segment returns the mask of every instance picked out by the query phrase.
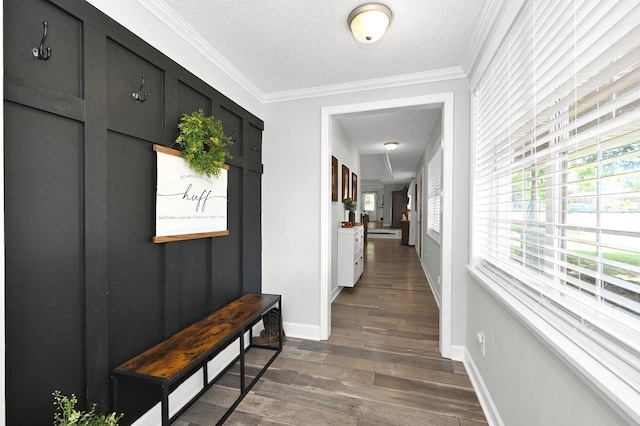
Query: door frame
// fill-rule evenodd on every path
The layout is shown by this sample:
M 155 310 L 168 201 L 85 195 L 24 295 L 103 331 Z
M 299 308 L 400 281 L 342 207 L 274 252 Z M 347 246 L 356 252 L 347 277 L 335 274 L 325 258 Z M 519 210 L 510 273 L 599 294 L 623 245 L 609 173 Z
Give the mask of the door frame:
M 423 226 L 424 218 L 423 214 L 424 210 L 424 195 L 423 186 L 424 166 L 420 172 L 415 182 L 414 190 L 416 195 L 414 197 L 416 200 L 415 206 L 416 212 L 415 211 L 416 217 L 415 223 L 417 228 L 415 232 L 416 238 L 415 244 L 418 255 L 422 263 L 423 260 L 423 252 L 422 248 L 423 238 Z
M 442 205 L 441 280 L 442 287 L 440 313 L 440 351 L 443 357 L 451 358 L 453 354 L 452 341 L 453 308 L 452 303 L 452 272 L 453 252 L 452 248 L 453 224 L 453 146 L 454 92 L 445 92 L 436 94 L 333 106 L 321 108 L 320 168 L 321 172 L 320 191 L 321 222 L 320 227 L 320 339 L 325 340 L 329 338 L 331 331 L 331 238 L 331 143 L 330 130 L 333 116 L 349 113 L 373 111 L 394 108 L 415 107 L 425 105 L 442 104 L 442 135 L 443 158 Z

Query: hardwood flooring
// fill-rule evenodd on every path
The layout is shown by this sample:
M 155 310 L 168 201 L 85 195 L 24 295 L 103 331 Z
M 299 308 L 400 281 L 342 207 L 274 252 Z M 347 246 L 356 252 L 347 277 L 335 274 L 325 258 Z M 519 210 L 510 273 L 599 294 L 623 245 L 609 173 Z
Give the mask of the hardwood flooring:
M 320 342 L 288 338 L 282 353 L 231 415 L 224 425 L 356 425 L 360 426 L 399 425 L 479 426 L 487 423 L 462 363 L 441 358 L 438 349 L 438 309 L 413 247 L 401 246 L 399 240 L 380 240 L 368 241 L 364 273 L 351 294 L 345 288 L 332 304 L 332 333 L 329 340 Z M 238 394 L 238 368 L 234 367 L 175 422 L 177 426 L 213 426 Z M 269 354 L 252 348 L 248 354 L 248 373 L 255 371 L 265 362 Z

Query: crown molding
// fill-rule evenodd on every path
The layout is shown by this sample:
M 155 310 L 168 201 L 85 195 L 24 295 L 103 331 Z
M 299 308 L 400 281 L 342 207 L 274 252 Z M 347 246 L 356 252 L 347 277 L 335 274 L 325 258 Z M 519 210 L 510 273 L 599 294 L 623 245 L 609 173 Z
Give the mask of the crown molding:
M 185 20 L 181 17 L 171 8 L 161 0 L 136 0 L 159 20 L 166 25 L 177 35 L 199 52 L 213 65 L 219 68 L 240 86 L 261 102 L 264 103 L 265 95 L 251 80 L 218 51 L 205 39 Z
M 332 85 L 321 86 L 289 91 L 275 92 L 264 94 L 264 102 L 269 103 L 280 102 L 326 96 L 349 93 L 368 90 L 380 89 L 411 85 L 422 84 L 455 79 L 466 78 L 467 74 L 459 66 L 448 68 L 428 71 L 359 81 Z
M 470 76 L 482 50 L 482 48 L 495 21 L 499 10 L 502 6 L 504 0 L 489 0 L 484 5 L 473 35 L 465 56 L 463 60 L 462 69 Z
M 220 69 L 241 87 L 263 104 L 350 93 L 362 91 L 420 84 L 463 78 L 467 78 L 467 74 L 460 66 L 422 72 L 330 85 L 285 91 L 265 93 L 261 90 L 243 73 L 218 51 L 189 24 L 162 0 L 138 0 L 136 1 L 186 42 L 199 52 L 214 66 Z
M 470 89 L 473 91 L 489 66 L 490 62 L 503 42 L 513 24 L 527 2 L 527 0 L 513 0 L 509 2 L 502 0 L 489 0 L 489 4 L 487 8 L 487 15 L 483 17 L 482 26 L 478 39 L 475 39 L 470 50 L 469 61 L 465 63 L 466 69 L 470 77 Z

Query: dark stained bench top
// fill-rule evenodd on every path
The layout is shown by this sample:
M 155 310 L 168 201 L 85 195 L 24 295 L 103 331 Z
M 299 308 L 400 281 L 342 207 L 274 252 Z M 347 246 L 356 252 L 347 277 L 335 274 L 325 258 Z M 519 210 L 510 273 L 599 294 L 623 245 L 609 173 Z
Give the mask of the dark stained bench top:
M 276 295 L 254 294 L 247 294 L 204 318 L 117 367 L 112 372 L 117 375 L 135 376 L 172 383 L 193 367 L 203 363 L 207 358 L 236 337 L 248 326 L 258 319 L 269 309 L 277 304 L 280 300 L 280 296 Z

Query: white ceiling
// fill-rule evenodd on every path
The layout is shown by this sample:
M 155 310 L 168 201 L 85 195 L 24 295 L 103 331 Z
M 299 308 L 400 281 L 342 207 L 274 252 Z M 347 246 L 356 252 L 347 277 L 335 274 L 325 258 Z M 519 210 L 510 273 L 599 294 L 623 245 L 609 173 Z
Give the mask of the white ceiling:
M 326 90 L 347 91 L 373 84 L 426 80 L 439 76 L 464 76 L 464 68 L 487 0 L 383 0 L 393 13 L 392 22 L 385 36 L 375 44 L 358 43 L 351 34 L 347 22 L 349 13 L 365 1 L 355 0 L 331 1 L 290 0 L 281 2 L 245 0 L 155 0 L 157 4 L 169 12 L 178 23 L 195 33 L 216 52 L 265 100 L 289 96 L 313 96 Z M 337 119 L 361 153 L 361 182 L 408 183 L 440 110 L 425 108 L 352 114 Z M 391 173 L 388 168 L 382 143 L 389 140 L 400 141 L 400 147 L 389 155 Z
M 425 144 L 433 129 L 434 123 L 440 118 L 441 104 L 407 108 L 400 108 L 363 113 L 354 113 L 337 116 L 336 120 L 350 138 L 360 153 L 361 159 L 360 181 L 362 182 L 362 189 L 376 189 L 385 184 L 406 183 L 410 182 L 413 177 L 419 161 L 425 148 Z M 398 149 L 388 152 L 384 146 L 384 142 L 399 142 Z

